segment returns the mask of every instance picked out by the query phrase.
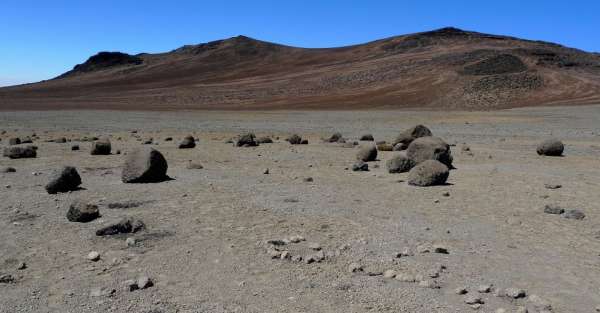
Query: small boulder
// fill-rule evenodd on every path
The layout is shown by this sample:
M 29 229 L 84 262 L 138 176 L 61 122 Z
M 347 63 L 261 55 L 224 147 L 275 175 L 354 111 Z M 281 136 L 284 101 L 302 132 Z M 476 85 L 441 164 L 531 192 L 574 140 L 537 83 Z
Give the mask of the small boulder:
M 92 143 L 92 147 L 90 153 L 92 155 L 110 155 L 111 151 L 111 143 L 108 137 L 103 137 L 98 140 Z
M 65 166 L 55 171 L 51 176 L 51 179 L 45 187 L 46 191 L 50 194 L 55 194 L 61 192 L 65 192 L 77 190 L 82 182 L 80 177 L 75 167 Z
M 336 132 L 329 137 L 329 138 L 323 140 L 326 142 L 332 143 L 339 142 L 343 139 L 342 133 Z
M 438 161 L 434 160 L 427 160 L 422 162 L 416 166 L 410 171 L 408 181 L 410 185 L 425 187 L 426 186 L 441 185 L 445 183 L 449 175 L 449 171 L 448 167 L 444 164 Z
M 75 144 L 71 146 L 71 150 L 74 151 L 76 151 L 80 150 L 80 146 L 76 144 Z
M 453 168 L 452 163 L 453 159 L 451 153 L 450 147 L 448 144 L 438 137 L 427 136 L 418 138 L 411 142 L 407 150 L 407 157 L 412 160 L 416 165 L 426 160 L 436 160 L 444 164 L 449 168 Z
M 361 136 L 359 140 L 362 141 L 374 141 L 374 138 L 372 134 L 365 134 Z
M 386 162 L 386 166 L 388 170 L 389 173 L 402 173 L 410 171 L 410 170 L 414 165 L 413 161 L 407 157 L 404 153 L 400 153 L 396 154 L 390 159 Z
M 393 141 L 392 145 L 395 146 L 399 143 L 402 143 L 401 147 L 405 149 L 409 146 L 411 142 L 418 138 L 432 136 L 432 132 L 425 126 L 421 125 L 416 125 L 400 133 Z
M 194 137 L 190 135 L 189 135 L 185 137 L 184 138 L 177 148 L 181 149 L 186 149 L 193 148 L 196 146 Z
M 149 147 L 143 147 L 128 153 L 123 168 L 121 178 L 124 183 L 151 183 L 164 181 L 168 178 L 167 174 L 168 164 L 164 157 L 159 151 Z
M 562 215 L 563 217 L 569 219 L 581 220 L 585 218 L 585 214 L 581 211 L 576 209 L 566 210 Z
M 12 147 L 8 147 L 4 149 L 3 154 L 4 156 L 12 159 L 29 158 L 35 158 L 37 155 L 37 150 L 35 146 L 24 146 L 26 147 L 19 146 L 16 146 Z
M 302 143 L 302 139 L 299 135 L 295 134 L 294 134 L 285 140 L 291 144 L 294 145 L 300 144 Z
M 562 142 L 559 140 L 555 138 L 545 140 L 538 145 L 536 150 L 539 155 L 550 156 L 560 156 L 562 155 L 564 150 L 564 146 Z
M 106 236 L 119 234 L 126 233 L 135 233 L 141 230 L 145 227 L 144 223 L 140 220 L 132 218 L 125 218 L 118 221 L 107 225 L 97 230 L 96 233 L 97 236 Z
M 354 171 L 369 171 L 368 165 L 366 162 L 359 160 L 357 162 L 353 164 L 352 169 Z
M 248 134 L 243 134 L 238 137 L 236 143 L 234 144 L 238 147 L 248 147 L 257 146 L 259 145 L 254 134 L 252 133 L 246 133 Z
M 377 156 L 377 148 L 375 145 L 369 144 L 371 145 L 365 145 L 359 148 L 359 149 L 356 156 L 357 160 L 363 161 L 364 162 L 368 162 L 376 160 Z
M 16 172 L 16 169 L 12 167 L 2 167 L 4 168 L 0 168 L 0 173 L 12 173 Z
M 80 200 L 74 200 L 71 204 L 66 216 L 69 221 L 74 222 L 86 223 L 92 221 L 100 216 L 99 211 L 97 205 Z

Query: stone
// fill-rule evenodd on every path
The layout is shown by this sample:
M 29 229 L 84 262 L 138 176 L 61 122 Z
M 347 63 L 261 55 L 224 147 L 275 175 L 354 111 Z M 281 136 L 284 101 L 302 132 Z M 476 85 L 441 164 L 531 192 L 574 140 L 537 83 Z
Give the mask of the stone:
M 139 289 L 138 285 L 136 280 L 131 279 L 124 282 L 123 283 L 124 286 L 126 291 L 134 291 Z
M 403 282 L 408 282 L 413 283 L 411 282 L 416 282 L 416 280 L 415 276 L 408 273 L 397 273 L 395 277 L 396 280 Z
M 37 150 L 35 146 L 16 146 L 12 147 L 8 147 L 3 150 L 3 156 L 13 159 L 28 158 L 35 158 L 37 155 Z
M 316 263 L 320 262 L 325 259 L 325 255 L 323 251 L 321 250 L 316 253 L 305 257 L 304 260 L 307 264 Z
M 145 227 L 144 223 L 140 220 L 132 218 L 124 218 L 116 222 L 111 223 L 97 230 L 96 233 L 97 236 L 103 236 L 114 235 L 124 233 L 135 233 L 141 230 Z
M 564 144 L 559 140 L 555 138 L 552 138 L 545 140 L 539 144 L 538 145 L 536 149 L 536 150 L 539 155 L 548 156 L 560 156 L 563 154 L 564 148 Z
M 293 135 L 287 138 L 286 141 L 293 145 L 297 145 L 302 143 L 302 139 L 299 135 L 295 134 L 293 134 Z
M 143 289 L 145 289 L 153 286 L 154 284 L 152 279 L 147 276 L 140 276 L 137 280 L 137 284 L 138 288 Z
M 305 145 L 309 144 L 308 143 L 308 140 L 307 139 L 303 139 L 300 143 L 300 144 Z
M 474 295 L 467 295 L 464 300 L 466 304 L 472 305 L 473 304 L 484 304 L 484 302 L 482 298 Z
M 558 189 L 562 187 L 562 185 L 558 184 L 553 184 L 548 183 L 544 184 L 544 186 L 546 189 Z
M 477 290 L 480 293 L 487 293 L 491 292 L 492 288 L 492 285 L 488 284 L 483 284 L 485 285 L 480 285 Z
M 27 268 L 27 264 L 24 262 L 20 262 L 17 266 L 17 270 L 23 270 Z
M 189 135 L 187 135 L 180 143 L 178 147 L 180 149 L 188 149 L 193 148 L 196 146 L 195 139 L 193 136 Z
M 15 282 L 15 278 L 10 274 L 4 274 L 0 273 L 0 283 L 7 284 Z
M 82 182 L 80 177 L 75 167 L 67 166 L 66 166 L 54 171 L 50 177 L 50 181 L 46 184 L 45 189 L 49 194 L 53 194 L 65 192 L 74 191 L 78 189 Z
M 307 177 L 302 180 L 305 182 L 312 182 L 315 180 L 311 177 Z
M 239 135 L 235 143 L 235 146 L 240 147 L 248 147 L 257 146 L 259 145 L 254 134 L 252 133 L 248 133 L 240 135 Z
M 16 169 L 12 167 L 2 167 L 4 168 L 0 168 L 0 173 L 12 173 L 16 172 Z
M 581 211 L 577 209 L 573 209 L 569 210 L 566 210 L 562 215 L 562 217 L 569 219 L 581 220 L 585 218 L 585 214 Z
M 290 237 L 289 240 L 292 243 L 298 243 L 305 240 L 305 238 L 299 235 L 294 235 Z
M 359 140 L 362 141 L 374 141 L 374 138 L 372 134 L 365 134 L 361 135 L 361 136 Z
M 326 142 L 333 143 L 340 142 L 343 138 L 342 134 L 338 132 L 336 132 L 329 137 L 329 138 L 323 140 Z
M 264 170 L 263 173 L 264 174 L 266 175 L 269 174 L 269 169 L 268 168 Z
M 168 164 L 164 157 L 159 151 L 149 147 L 143 147 L 134 150 L 127 155 L 122 171 L 121 179 L 125 183 L 152 183 L 165 181 L 169 178 L 166 174 L 168 168 Z
M 440 138 L 428 136 L 429 137 L 420 137 L 411 142 L 407 149 L 406 155 L 410 159 L 417 165 L 427 160 L 435 160 L 441 162 L 449 168 L 453 168 L 452 163 L 453 159 L 451 153 L 450 146 Z
M 396 275 L 397 274 L 395 270 L 393 270 L 389 269 L 389 270 L 384 271 L 383 276 L 385 278 L 394 278 Z
M 86 223 L 92 221 L 100 216 L 98 206 L 94 204 L 81 200 L 76 200 L 71 203 L 68 211 L 66 216 L 69 221 L 74 222 Z
M 407 147 L 411 142 L 418 138 L 423 137 L 432 136 L 432 132 L 426 127 L 422 125 L 416 125 L 400 133 L 394 140 L 391 144 L 394 146 L 400 143 Z
M 365 145 L 360 147 L 357 153 L 356 158 L 357 160 L 365 162 L 375 161 L 377 157 L 377 148 L 375 145 L 369 144 L 370 145 Z
M 310 249 L 318 251 L 322 249 L 321 245 L 318 243 L 309 243 L 308 246 Z
M 544 209 L 544 213 L 551 214 L 562 214 L 566 211 L 563 208 L 557 205 L 553 205 L 552 204 L 548 205 L 545 205 Z
M 433 248 L 434 253 L 447 254 L 449 254 L 449 249 L 448 251 L 447 247 L 440 245 L 434 245 Z
M 404 153 L 400 153 L 396 154 L 390 159 L 386 162 L 386 166 L 389 173 L 402 173 L 410 171 L 414 165 L 413 161 L 407 157 Z
M 468 293 L 468 291 L 466 287 L 460 287 L 456 289 L 455 288 L 455 293 L 459 295 L 463 295 Z
M 135 238 L 131 237 L 128 237 L 125 242 L 128 247 L 134 247 L 136 245 L 136 241 Z
M 96 251 L 92 251 L 87 255 L 87 259 L 95 262 L 99 260 L 100 258 L 100 254 Z
M 438 161 L 434 160 L 427 160 L 420 163 L 410 170 L 408 180 L 408 184 L 415 186 L 425 187 L 428 186 L 441 185 L 445 184 L 447 180 L 449 175 L 449 171 L 448 167 L 444 164 Z
M 352 170 L 355 171 L 369 171 L 368 163 L 367 163 L 363 161 L 359 160 L 352 165 Z
M 80 150 L 80 146 L 76 144 L 75 144 L 71 146 L 71 150 L 74 151 L 76 151 Z
M 515 299 L 525 298 L 527 294 L 525 290 L 517 288 L 507 288 L 505 291 L 505 295 L 508 297 Z
M 90 152 L 91 155 L 110 155 L 111 151 L 111 143 L 108 137 L 103 137 L 93 142 L 92 145 Z
M 418 285 L 423 288 L 438 289 L 440 288 L 440 286 L 436 281 L 432 280 L 421 280 Z

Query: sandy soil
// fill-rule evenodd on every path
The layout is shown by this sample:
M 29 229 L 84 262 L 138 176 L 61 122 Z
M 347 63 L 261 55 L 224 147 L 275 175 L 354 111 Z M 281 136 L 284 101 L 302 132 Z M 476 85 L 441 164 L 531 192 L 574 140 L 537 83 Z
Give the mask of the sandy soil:
M 384 111 L 372 112 L 136 112 L 90 111 L 0 112 L 2 146 L 13 136 L 39 135 L 37 159 L 0 159 L 0 167 L 13 166 L 17 173 L 0 173 L 0 273 L 14 276 L 13 283 L 0 283 L 0 312 L 469 312 L 474 310 L 464 300 L 473 294 L 483 299 L 479 312 L 513 311 L 526 306 L 530 312 L 544 312 L 539 297 L 551 305 L 553 312 L 593 312 L 600 303 L 600 218 L 598 189 L 600 173 L 600 106 L 521 109 L 485 113 Z M 428 125 L 434 134 L 452 143 L 456 169 L 451 172 L 448 185 L 424 188 L 406 185 L 407 174 L 388 174 L 384 163 L 396 152 L 381 152 L 368 173 L 349 171 L 357 150 L 319 141 L 337 130 L 354 141 L 363 133 L 372 133 L 376 140 L 391 140 L 398 132 L 417 123 Z M 168 161 L 170 181 L 154 184 L 124 184 L 119 180 L 124 155 L 91 156 L 89 142 L 51 143 L 44 140 L 65 136 L 70 139 L 111 134 L 113 150 L 129 151 L 142 144 L 134 136 L 153 139 Z M 44 189 L 51 171 L 62 165 L 75 165 L 83 179 L 82 190 L 49 196 Z M 282 246 L 292 257 L 316 254 L 308 246 L 319 243 L 326 259 L 312 264 L 270 258 L 267 240 L 289 238 L 297 234 L 307 240 Z M 97 237 L 94 230 L 125 215 L 143 219 L 147 228 L 137 234 Z M 81 199 L 99 204 L 101 218 L 88 223 L 71 223 L 64 217 L 72 200 Z M 256 148 L 236 148 L 224 141 L 245 130 L 282 139 Z M 539 157 L 535 152 L 536 143 L 550 135 L 562 139 L 566 146 L 565 157 Z M 430 288 L 381 276 L 389 269 L 435 281 L 441 288 Z M 542 212 L 547 203 L 585 212 L 584 220 L 573 220 Z M 122 283 L 142 275 L 152 278 L 154 287 L 128 292 Z M 178 150 L 177 143 L 188 133 L 200 138 L 196 149 Z M 507 288 L 523 288 L 528 295 L 521 299 L 495 296 Z M 309 145 L 292 146 L 282 138 L 294 132 L 309 139 Z M 448 248 L 450 254 L 418 253 L 419 247 L 440 244 Z M 141 206 L 125 209 L 109 209 L 110 202 L 141 201 Z M 188 159 L 203 163 L 204 169 L 186 170 Z M 101 259 L 95 263 L 86 258 L 90 251 L 98 251 Z M 491 293 L 477 293 L 481 284 L 493 284 Z M 363 272 L 349 272 L 352 262 L 364 267 Z M 96 295 L 97 288 L 116 291 L 109 295 Z M 138 240 L 131 248 L 124 241 L 129 236 Z M 545 184 L 562 184 L 562 189 L 546 189 Z M 407 247 L 412 256 L 395 257 Z M 468 295 L 455 294 L 458 287 L 466 287 Z M 79 143 L 81 151 L 70 150 L 70 146 Z M 26 263 L 26 269 L 16 269 L 21 261 Z M 472 152 L 461 151 L 465 142 Z M 429 278 L 430 273 L 439 271 L 439 277 Z

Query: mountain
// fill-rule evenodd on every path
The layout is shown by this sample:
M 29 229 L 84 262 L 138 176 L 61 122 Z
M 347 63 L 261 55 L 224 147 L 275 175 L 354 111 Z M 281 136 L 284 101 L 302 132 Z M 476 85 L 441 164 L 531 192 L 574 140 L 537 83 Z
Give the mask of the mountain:
M 314 49 L 293 47 L 266 42 L 242 36 L 195 45 L 187 45 L 166 53 L 133 55 L 117 52 L 101 52 L 56 78 L 38 83 L 0 88 L 0 109 L 128 109 L 137 110 L 188 109 L 351 109 L 384 108 L 465 109 L 479 110 L 541 105 L 600 103 L 600 55 L 546 42 L 519 39 L 513 37 L 492 35 L 452 28 L 443 29 L 394 37 L 347 47 Z

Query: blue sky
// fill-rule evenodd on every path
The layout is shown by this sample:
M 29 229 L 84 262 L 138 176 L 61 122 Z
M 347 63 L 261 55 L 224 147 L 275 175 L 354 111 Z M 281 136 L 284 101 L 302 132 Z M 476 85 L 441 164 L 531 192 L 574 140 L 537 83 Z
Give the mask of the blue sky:
M 130 1 L 126 0 L 78 1 L 49 0 L 45 1 L 1 0 L 0 5 L 0 86 L 37 81 L 54 77 L 100 51 L 121 51 L 130 53 L 167 51 L 186 44 L 199 43 L 243 34 L 254 38 L 302 47 L 328 47 L 360 43 L 391 36 L 451 26 L 469 30 L 550 41 L 589 51 L 600 52 L 600 0 L 544 1 L 507 0 L 499 1 L 353 1 L 349 0 L 315 1 L 287 1 L 283 0 L 263 1 Z

